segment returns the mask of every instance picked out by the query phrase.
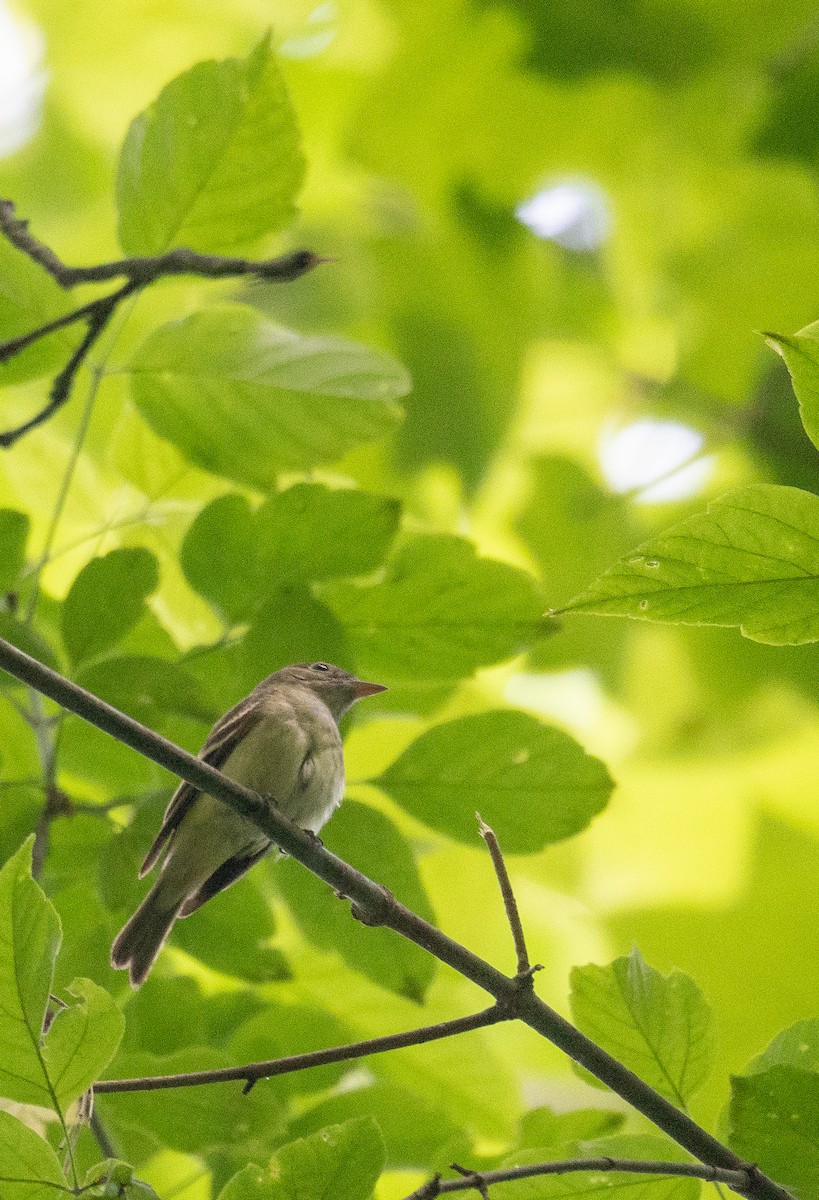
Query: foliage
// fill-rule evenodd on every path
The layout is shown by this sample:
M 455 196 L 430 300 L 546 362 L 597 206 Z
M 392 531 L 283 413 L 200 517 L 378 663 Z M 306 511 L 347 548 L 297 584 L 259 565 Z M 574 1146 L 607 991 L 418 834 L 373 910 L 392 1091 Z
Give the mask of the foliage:
M 46 36 L 49 74 L 37 130 L 0 160 L 0 186 L 36 236 L 72 265 L 187 248 L 260 259 L 305 246 L 326 259 L 294 282 L 166 279 L 124 304 L 81 370 L 66 406 L 4 453 L 0 484 L 0 635 L 195 753 L 215 718 L 283 663 L 326 658 L 390 686 L 344 725 L 350 796 L 323 834 L 328 846 L 476 952 L 512 968 L 508 929 L 473 814 L 492 823 L 506 852 L 542 995 L 658 1090 L 806 1200 L 817 1192 L 819 1127 L 815 921 L 819 474 L 816 279 L 819 262 L 815 103 L 819 74 L 813 5 L 531 3 L 526 0 L 351 0 L 338 6 L 300 4 L 263 4 L 69 5 L 43 0 L 29 9 Z M 38 1200 L 62 1188 L 94 1196 L 265 1197 L 400 1197 L 454 1160 L 483 1169 L 573 1155 L 673 1159 L 676 1148 L 632 1114 L 626 1121 L 546 1046 L 508 1026 L 260 1082 L 244 1097 L 235 1085 L 100 1096 L 95 1111 L 114 1149 L 100 1150 L 82 1098 L 95 1079 L 228 1066 L 373 1037 L 471 1011 L 475 997 L 418 946 L 354 922 L 347 907 L 294 862 L 269 860 L 182 923 L 140 993 L 108 966 L 111 938 L 145 891 L 136 874 L 174 782 L 166 773 L 10 681 L 0 691 L 0 1032 L 0 1191 L 11 1200 Z M 0 339 L 17 338 L 86 302 L 0 236 Z M 4 429 L 32 417 L 85 331 L 70 323 L 0 363 Z M 522 1197 L 586 1195 L 616 1183 L 627 1196 L 691 1198 L 697 1180 L 600 1174 L 535 1178 L 503 1186 Z

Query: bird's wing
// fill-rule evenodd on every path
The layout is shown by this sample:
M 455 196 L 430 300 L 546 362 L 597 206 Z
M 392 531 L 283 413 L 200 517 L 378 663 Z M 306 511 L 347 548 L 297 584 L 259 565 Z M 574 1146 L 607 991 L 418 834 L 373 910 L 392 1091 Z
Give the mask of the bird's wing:
M 236 856 L 223 863 L 194 894 L 188 897 L 179 912 L 179 917 L 186 917 L 193 913 L 207 901 L 237 880 L 270 851 L 269 843 L 256 852 L 242 857 Z
M 251 694 L 226 713 L 213 727 L 199 755 L 202 760 L 219 769 L 223 765 L 237 746 L 262 717 L 264 711 Z M 183 780 L 177 788 L 165 812 L 162 825 L 144 860 L 139 875 L 140 879 L 155 865 L 168 841 L 192 803 L 200 793 L 198 789 Z

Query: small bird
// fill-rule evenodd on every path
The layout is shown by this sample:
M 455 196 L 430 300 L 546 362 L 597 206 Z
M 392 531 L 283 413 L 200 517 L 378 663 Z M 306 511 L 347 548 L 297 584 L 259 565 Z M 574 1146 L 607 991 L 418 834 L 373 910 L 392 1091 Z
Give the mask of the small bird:
M 198 756 L 239 784 L 273 798 L 283 814 L 303 829 L 318 833 L 342 800 L 345 783 L 343 749 L 337 722 L 356 701 L 386 690 L 383 685 L 365 682 L 334 665 L 320 662 L 288 666 L 270 675 L 215 724 Z M 187 917 L 212 897 L 238 879 L 270 850 L 272 842 L 260 829 L 225 804 L 183 781 L 168 804 L 161 828 L 142 865 L 140 879 L 162 858 L 161 872 L 149 892 L 112 944 L 111 963 L 116 968 L 128 968 L 132 987 L 139 987 L 145 980 L 177 917 Z

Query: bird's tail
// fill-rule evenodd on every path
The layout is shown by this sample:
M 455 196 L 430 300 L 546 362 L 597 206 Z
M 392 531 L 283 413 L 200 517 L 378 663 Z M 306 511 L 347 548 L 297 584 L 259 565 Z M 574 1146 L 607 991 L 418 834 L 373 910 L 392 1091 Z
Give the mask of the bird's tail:
M 111 952 L 111 965 L 116 968 L 128 968 L 132 987 L 139 987 L 145 980 L 185 901 L 185 895 L 177 900 L 168 896 L 167 880 L 160 876 L 143 901 L 115 939 Z

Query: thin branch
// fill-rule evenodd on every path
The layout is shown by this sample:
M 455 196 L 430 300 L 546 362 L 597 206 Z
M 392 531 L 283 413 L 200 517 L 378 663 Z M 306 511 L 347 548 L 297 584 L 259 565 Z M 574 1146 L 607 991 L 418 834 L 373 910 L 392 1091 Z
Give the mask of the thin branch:
M 238 1081 L 246 1082 L 242 1093 L 247 1094 L 255 1084 L 261 1080 L 324 1065 L 358 1059 L 369 1055 L 426 1043 L 482 1028 L 510 1019 L 509 1015 L 496 1004 L 487 1009 L 467 1017 L 446 1021 L 405 1032 L 362 1041 L 345 1046 L 310 1052 L 242 1066 L 201 1071 L 173 1075 L 99 1081 L 93 1086 L 96 1094 L 145 1091 Z
M 532 977 L 534 972 L 541 969 L 540 965 L 531 966 L 520 916 L 503 855 L 496 835 L 490 826 L 485 823 L 478 812 L 476 814 L 480 834 L 487 846 L 500 889 L 517 956 L 517 976 L 522 983 L 528 981 L 529 987 L 533 986 Z
M 750 1170 L 747 1163 L 585 1035 L 527 988 L 521 988 L 517 978 L 508 976 L 406 908 L 379 885 L 327 850 L 316 837 L 285 818 L 279 806 L 226 778 L 222 773 L 48 668 L 8 642 L 0 638 L 0 667 L 66 708 L 252 821 L 277 845 L 366 914 L 369 924 L 386 926 L 420 946 L 494 997 L 505 1013 L 522 1021 L 582 1066 L 707 1166 L 742 1172 Z M 741 1193 L 748 1200 L 792 1200 L 787 1191 L 758 1171 Z
M 473 1172 L 452 1163 L 452 1169 L 462 1174 L 464 1178 L 444 1181 L 436 1175 L 405 1198 L 405 1200 L 433 1200 L 443 1194 L 474 1189 L 486 1197 L 488 1187 L 500 1183 L 541 1176 L 566 1174 L 580 1172 L 612 1172 L 673 1177 L 690 1177 L 712 1182 L 722 1182 L 741 1194 L 753 1183 L 754 1169 L 732 1170 L 692 1163 L 617 1159 L 604 1157 L 589 1159 L 573 1159 L 525 1165 L 485 1172 Z

